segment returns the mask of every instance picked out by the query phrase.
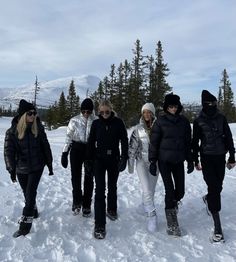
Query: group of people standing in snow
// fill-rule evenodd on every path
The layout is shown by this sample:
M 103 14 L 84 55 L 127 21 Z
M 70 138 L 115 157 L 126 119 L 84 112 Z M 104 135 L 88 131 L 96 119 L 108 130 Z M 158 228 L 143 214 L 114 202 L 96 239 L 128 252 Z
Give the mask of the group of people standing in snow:
M 179 204 L 185 193 L 185 176 L 184 161 L 187 161 L 187 173 L 193 172 L 194 168 L 201 170 L 208 189 L 207 193 L 203 198 L 214 221 L 214 232 L 211 240 L 216 242 L 224 240 L 219 213 L 221 206 L 221 193 L 225 173 L 226 155 L 228 153 L 227 167 L 232 169 L 235 165 L 235 150 L 231 132 L 226 119 L 218 110 L 216 98 L 206 90 L 202 90 L 202 109 L 198 117 L 194 120 L 192 133 L 190 123 L 181 113 L 182 107 L 179 96 L 172 93 L 166 95 L 163 106 L 163 113 L 156 118 L 155 107 L 152 103 L 147 103 L 142 106 L 140 122 L 134 127 L 129 140 L 126 128 L 122 120 L 116 116 L 111 103 L 106 100 L 101 102 L 98 107 L 98 116 L 94 116 L 94 104 L 90 98 L 86 98 L 81 104 L 81 113 L 71 119 L 67 127 L 66 140 L 61 158 L 61 163 L 64 168 L 68 168 L 68 159 L 70 158 L 72 189 L 72 211 L 75 216 L 81 212 L 84 217 L 90 217 L 94 183 L 95 179 L 94 215 L 95 219 L 94 238 L 103 239 L 106 235 L 106 216 L 113 221 L 118 218 L 117 207 L 117 183 L 120 172 L 124 171 L 127 165 L 129 173 L 137 172 L 140 181 L 142 192 L 142 203 L 140 207 L 147 216 L 147 229 L 152 232 L 157 231 L 157 214 L 154 197 L 159 171 L 165 188 L 165 211 L 167 223 L 167 234 L 177 236 L 182 236 L 177 217 Z M 49 167 L 49 174 L 53 175 L 51 150 L 42 125 L 36 114 L 36 108 L 31 104 L 22 99 L 19 104 L 18 115 L 13 119 L 11 128 L 7 130 L 5 139 L 4 154 L 7 169 L 14 183 L 17 177 L 23 191 L 25 199 L 25 205 L 20 222 L 19 230 L 14 233 L 14 237 L 28 234 L 32 225 L 33 218 L 38 216 L 36 201 L 37 188 L 45 165 Z M 106 186 L 107 188 L 107 202 L 106 199 Z

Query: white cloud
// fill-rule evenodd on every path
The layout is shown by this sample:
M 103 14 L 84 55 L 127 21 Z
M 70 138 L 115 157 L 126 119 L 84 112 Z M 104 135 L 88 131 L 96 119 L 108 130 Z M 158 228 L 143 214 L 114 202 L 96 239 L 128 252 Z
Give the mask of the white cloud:
M 231 82 L 235 86 L 235 77 L 229 73 L 235 71 L 236 39 L 235 25 L 236 2 L 232 0 L 227 0 L 223 2 L 219 0 L 180 1 L 148 0 L 115 1 L 105 0 L 70 1 L 54 0 L 46 1 L 12 0 L 2 4 L 0 14 L 0 86 L 7 85 L 8 81 L 12 83 L 12 75 L 16 84 L 28 82 L 36 72 L 45 80 L 52 79 L 56 76 L 87 74 L 96 74 L 102 78 L 109 73 L 110 65 L 114 63 L 118 64 L 125 59 L 131 59 L 133 46 L 136 39 L 140 39 L 145 54 L 154 54 L 157 41 L 162 40 L 164 58 L 170 69 L 170 83 L 177 92 L 182 89 L 195 88 L 199 91 L 203 85 L 213 85 L 220 80 L 221 74 L 224 68 L 228 69 Z

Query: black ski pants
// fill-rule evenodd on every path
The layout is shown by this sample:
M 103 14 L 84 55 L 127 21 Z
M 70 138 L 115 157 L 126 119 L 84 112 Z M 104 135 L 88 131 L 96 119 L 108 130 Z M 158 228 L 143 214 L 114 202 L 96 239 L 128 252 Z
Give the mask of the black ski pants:
M 202 153 L 201 157 L 201 161 L 203 177 L 206 183 L 208 188 L 208 192 L 207 197 L 208 207 L 211 212 L 212 213 L 219 212 L 221 209 L 221 192 L 223 188 L 223 182 L 225 174 L 225 154 L 223 155 L 203 155 Z
M 43 170 L 40 170 L 40 171 L 27 174 L 17 174 L 17 176 L 18 180 L 23 192 L 25 200 L 25 206 L 23 209 L 23 215 L 28 216 L 33 216 L 34 214 L 34 209 L 36 202 L 37 190 L 39 183 L 40 179 L 42 175 Z
M 105 226 L 106 222 L 106 194 L 105 196 L 106 188 L 106 172 L 107 174 L 107 183 L 108 187 L 107 200 L 107 209 L 116 212 L 117 210 L 117 183 L 119 174 L 118 167 L 118 162 L 117 158 L 111 158 L 107 159 L 95 159 L 95 182 L 96 186 L 95 191 L 95 226 Z
M 183 197 L 185 193 L 185 181 L 184 164 L 183 162 L 175 163 L 171 163 L 162 161 L 158 161 L 159 168 L 163 181 L 165 189 L 165 209 L 170 209 L 175 208 L 178 201 L 180 201 Z
M 82 192 L 82 187 L 81 183 L 82 179 L 82 166 L 84 162 L 86 159 L 86 144 L 78 142 L 74 142 L 73 141 L 72 146 L 70 153 L 71 172 L 72 190 L 73 204 L 82 206 L 85 208 L 90 208 L 92 199 L 94 183 L 93 182 L 93 175 L 89 175 L 85 174 L 84 176 L 83 191 L 83 195 Z

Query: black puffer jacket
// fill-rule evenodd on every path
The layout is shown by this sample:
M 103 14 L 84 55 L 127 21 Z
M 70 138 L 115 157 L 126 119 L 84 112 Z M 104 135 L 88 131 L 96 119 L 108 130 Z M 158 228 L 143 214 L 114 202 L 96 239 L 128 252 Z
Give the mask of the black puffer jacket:
M 149 151 L 149 161 L 154 163 L 157 159 L 165 162 L 176 163 L 182 162 L 185 160 L 192 161 L 191 146 L 191 127 L 189 122 L 184 116 L 180 115 L 173 115 L 169 113 L 165 113 L 165 114 L 161 116 L 155 121 L 151 131 Z
M 224 155 L 228 151 L 231 156 L 233 156 L 235 152 L 232 136 L 229 126 L 226 119 L 224 115 L 223 115 L 217 110 L 216 114 L 209 116 L 202 111 L 200 113 L 198 117 L 194 120 L 193 127 L 193 145 L 194 161 L 198 164 L 198 153 L 209 155 Z M 201 141 L 200 147 L 199 145 L 199 141 Z
M 50 172 L 52 169 L 52 155 L 50 147 L 44 128 L 39 119 L 37 119 L 38 129 L 38 136 L 35 138 L 31 131 L 30 127 L 27 128 L 25 135 L 23 139 L 19 140 L 16 128 L 18 120 L 18 117 L 15 117 L 12 121 L 12 126 L 6 131 L 4 147 L 4 157 L 6 165 L 6 169 L 11 173 L 26 174 L 37 171 L 42 170 L 46 164 Z
M 125 126 L 122 120 L 114 115 L 113 111 L 111 115 L 107 120 L 100 116 L 99 115 L 99 119 L 93 121 L 90 132 L 90 135 L 88 141 L 88 158 L 91 159 L 97 158 L 101 158 L 105 159 L 110 157 L 119 159 L 120 156 L 119 143 L 121 143 L 121 157 L 128 159 L 128 140 L 127 131 Z

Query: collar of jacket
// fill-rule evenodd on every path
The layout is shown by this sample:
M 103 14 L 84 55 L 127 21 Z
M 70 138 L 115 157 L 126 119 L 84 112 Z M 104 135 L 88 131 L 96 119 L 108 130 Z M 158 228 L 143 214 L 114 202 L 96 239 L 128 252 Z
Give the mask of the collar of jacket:
M 168 112 L 166 112 L 165 116 L 169 121 L 173 122 L 177 122 L 179 118 L 180 115 L 178 114 L 172 114 Z
M 219 110 L 217 109 L 215 114 L 211 115 L 206 114 L 203 110 L 201 110 L 199 115 L 207 119 L 213 119 L 217 117 L 219 113 Z

